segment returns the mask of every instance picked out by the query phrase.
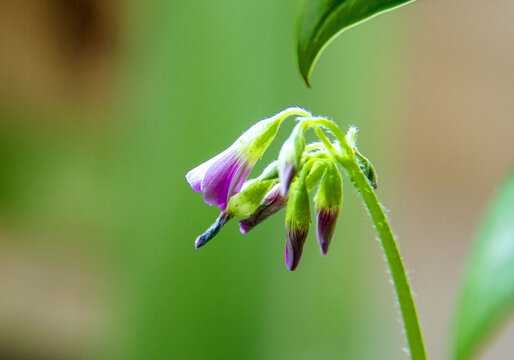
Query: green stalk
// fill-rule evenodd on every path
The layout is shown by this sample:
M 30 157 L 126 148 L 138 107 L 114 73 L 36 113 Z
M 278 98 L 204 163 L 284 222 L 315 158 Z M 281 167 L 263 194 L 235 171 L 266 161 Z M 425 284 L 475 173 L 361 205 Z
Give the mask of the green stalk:
M 395 239 L 388 221 L 375 193 L 368 180 L 358 164 L 354 150 L 338 126 L 327 119 L 319 117 L 309 117 L 305 123 L 306 127 L 320 125 L 326 127 L 334 134 L 341 146 L 343 154 L 334 151 L 334 147 L 330 144 L 327 149 L 341 166 L 347 171 L 354 186 L 360 193 L 372 219 L 382 244 L 390 270 L 400 307 L 412 360 L 427 360 L 423 337 L 411 289 L 404 265 Z M 318 136 L 323 143 L 330 143 L 324 134 L 320 131 L 315 129 Z
M 347 159 L 340 164 L 347 170 L 354 185 L 361 195 L 372 219 L 374 223 L 382 244 L 390 270 L 396 292 L 399 302 L 406 333 L 411 356 L 412 360 L 425 360 L 427 357 L 422 334 L 415 305 L 406 271 L 395 239 L 382 207 L 379 202 L 374 191 L 359 166 L 355 159 Z

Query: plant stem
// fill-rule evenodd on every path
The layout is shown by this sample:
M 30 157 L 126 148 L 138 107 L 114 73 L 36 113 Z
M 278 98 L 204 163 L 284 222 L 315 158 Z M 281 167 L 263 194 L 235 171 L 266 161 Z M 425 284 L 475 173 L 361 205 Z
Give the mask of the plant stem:
M 343 153 L 337 152 L 331 144 L 327 146 L 327 142 L 330 143 L 320 129 L 315 128 L 316 133 L 337 162 L 347 171 L 354 186 L 360 193 L 374 223 L 382 244 L 398 298 L 412 360 L 426 360 L 427 357 L 422 334 L 415 305 L 406 271 L 395 239 L 385 214 L 371 185 L 356 159 L 355 151 L 345 136 L 336 124 L 322 117 L 306 117 L 305 126 L 308 127 L 320 125 L 329 129 L 335 136 L 341 146 Z
M 409 282 L 401 256 L 395 239 L 382 207 L 377 198 L 375 193 L 354 157 L 345 157 L 341 164 L 348 172 L 351 180 L 356 188 L 360 193 L 374 223 L 382 244 L 390 270 L 396 292 L 399 302 L 406 333 L 411 356 L 412 360 L 423 360 L 427 359 L 425 347 L 416 309 Z
M 325 127 L 329 129 L 334 135 L 338 140 L 346 157 L 354 157 L 354 151 L 351 145 L 347 141 L 345 136 L 341 130 L 336 124 L 329 120 L 325 118 L 321 117 L 304 117 L 305 120 L 304 125 L 305 128 L 311 127 L 316 125 L 320 125 Z M 332 154 L 340 161 L 342 160 L 341 156 L 338 154 Z M 321 137 L 320 140 L 324 141 L 325 137 Z M 331 151 L 331 146 L 327 150 Z

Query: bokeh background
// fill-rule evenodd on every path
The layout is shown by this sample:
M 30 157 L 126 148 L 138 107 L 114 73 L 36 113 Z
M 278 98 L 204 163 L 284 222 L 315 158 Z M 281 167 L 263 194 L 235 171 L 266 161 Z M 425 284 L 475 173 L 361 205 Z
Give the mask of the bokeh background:
M 233 222 L 209 245 L 195 253 L 193 240 L 217 218 L 217 210 L 204 204 L 200 195 L 191 191 L 184 178 L 186 171 L 225 148 L 250 124 L 294 104 L 333 118 L 344 127 L 351 124 L 360 127 L 360 149 L 373 161 L 379 174 L 379 196 L 388 210 L 411 276 L 430 358 L 447 359 L 452 313 L 458 283 L 476 227 L 487 201 L 513 161 L 514 113 L 514 1 L 479 2 L 434 0 L 417 2 L 350 30 L 331 44 L 314 70 L 312 90 L 305 87 L 295 65 L 294 24 L 300 2 L 293 0 L 240 1 L 0 0 L 0 359 L 404 359 L 406 345 L 394 294 L 379 243 L 359 198 L 346 181 L 344 207 L 329 257 L 321 258 L 314 234 L 310 234 L 299 270 L 287 272 L 284 259 L 283 212 L 243 237 Z M 514 358 L 514 327 L 507 324 L 482 354 L 484 360 Z M 285 126 L 265 159 L 272 160 L 291 124 Z

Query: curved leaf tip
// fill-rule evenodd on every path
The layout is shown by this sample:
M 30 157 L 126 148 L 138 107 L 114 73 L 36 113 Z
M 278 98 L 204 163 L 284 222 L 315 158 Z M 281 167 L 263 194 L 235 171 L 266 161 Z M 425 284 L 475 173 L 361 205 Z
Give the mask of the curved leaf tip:
M 305 4 L 300 16 L 297 27 L 297 60 L 300 72 L 308 87 L 311 87 L 310 80 L 311 73 L 319 57 L 327 45 L 340 33 L 358 24 L 384 12 L 387 12 L 415 0 L 306 0 Z

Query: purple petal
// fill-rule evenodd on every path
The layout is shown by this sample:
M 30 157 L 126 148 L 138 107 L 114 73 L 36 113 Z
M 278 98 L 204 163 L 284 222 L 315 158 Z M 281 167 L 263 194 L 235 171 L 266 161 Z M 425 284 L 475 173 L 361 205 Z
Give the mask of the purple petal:
M 281 188 L 281 191 L 282 195 L 286 195 L 289 189 L 291 183 L 295 174 L 296 174 L 296 169 L 294 165 L 295 164 L 289 163 L 285 163 L 287 164 L 279 165 L 279 176 Z
M 326 256 L 333 237 L 338 216 L 339 212 L 339 209 L 319 209 L 317 212 L 317 235 L 322 255 Z
M 189 171 L 186 175 L 186 179 L 189 184 L 194 191 L 199 192 L 201 191 L 201 183 L 206 171 L 207 171 L 208 167 L 212 164 L 211 160 L 200 165 L 196 167 Z
M 246 178 L 250 171 L 253 164 L 250 164 L 236 151 L 230 148 L 220 154 L 220 156 L 210 166 L 205 172 L 201 184 L 201 190 L 203 193 L 205 202 L 211 205 L 216 204 L 220 209 L 225 210 L 229 198 L 240 190 Z
M 248 175 L 249 175 L 251 169 L 249 164 L 245 164 L 246 166 L 241 167 L 238 176 L 234 178 L 234 180 L 232 183 L 228 193 L 227 200 L 233 195 L 239 192 L 244 184 Z
M 287 267 L 290 271 L 294 271 L 298 266 L 302 256 L 303 248 L 308 233 L 308 229 L 303 228 L 298 226 L 290 227 L 286 225 L 286 263 Z
M 212 164 L 221 158 L 225 153 L 221 153 L 216 156 L 203 163 L 192 169 L 186 174 L 186 179 L 189 184 L 194 191 L 198 192 L 202 191 L 201 188 L 202 181 L 205 175 L 205 174 Z

